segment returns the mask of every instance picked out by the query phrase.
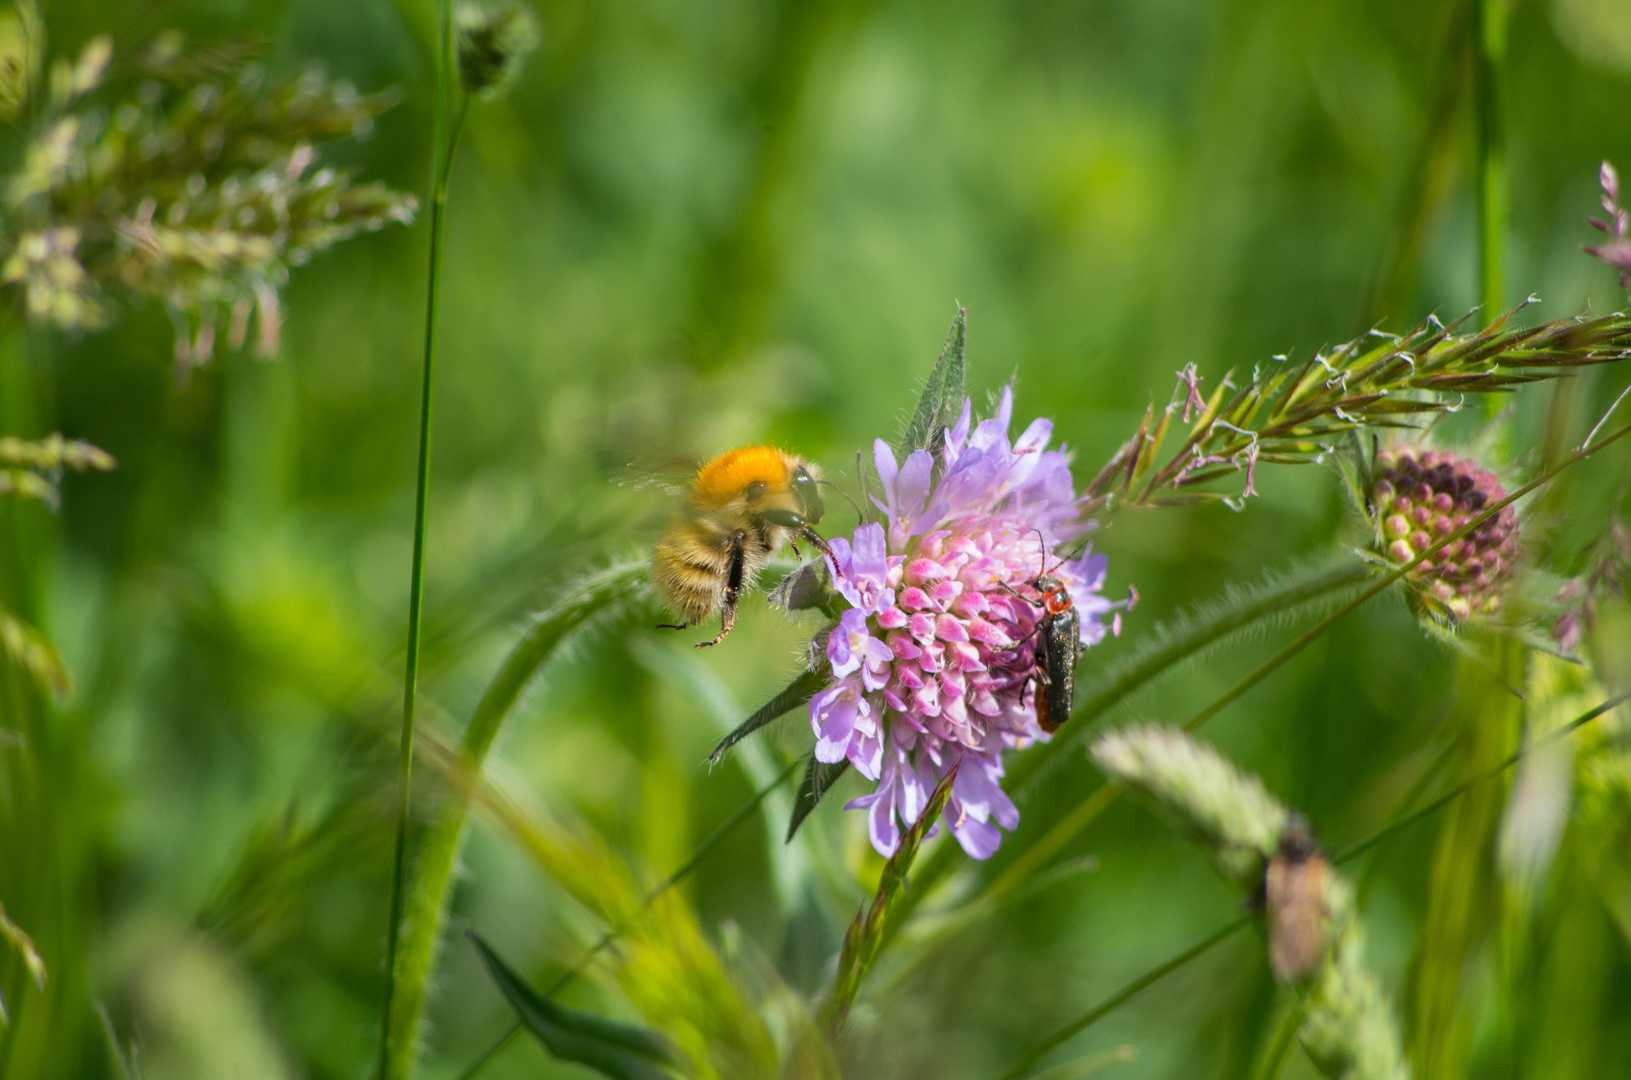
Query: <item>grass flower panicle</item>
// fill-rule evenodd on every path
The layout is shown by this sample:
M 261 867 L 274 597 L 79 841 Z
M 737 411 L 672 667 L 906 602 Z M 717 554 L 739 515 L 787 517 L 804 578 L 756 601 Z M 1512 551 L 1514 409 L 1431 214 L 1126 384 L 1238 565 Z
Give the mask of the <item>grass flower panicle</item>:
M 14 172 L 0 179 L 8 228 L 0 256 L 0 283 L 18 290 L 28 320 L 70 330 L 97 330 L 112 322 L 109 302 L 116 297 L 154 297 L 171 309 L 178 327 L 176 357 L 181 365 L 207 362 L 220 335 L 235 349 L 244 343 L 252 317 L 258 325 L 254 346 L 262 356 L 276 352 L 281 318 L 279 294 L 290 272 L 318 252 L 363 232 L 413 220 L 414 197 L 318 164 L 315 143 L 362 135 L 396 98 L 391 93 L 366 96 L 312 68 L 290 79 L 267 84 L 243 47 L 188 48 L 177 33 L 161 35 L 126 62 L 143 76 L 133 91 L 107 87 L 110 110 L 83 104 L 114 70 L 111 38 L 93 38 L 74 62 L 57 61 Z
M 817 737 L 815 758 L 824 764 L 847 760 L 878 787 L 849 806 L 869 810 L 871 842 L 885 856 L 898 847 L 902 826 L 915 822 L 940 778 L 962 761 L 943 818 L 969 855 L 985 859 L 999 847 L 1002 829 L 1015 828 L 1019 812 L 1001 788 L 1003 750 L 1046 738 L 1035 720 L 1040 611 L 1034 579 L 1047 570 L 1065 583 L 1081 616 L 1081 642 L 1091 646 L 1119 628 L 1118 603 L 1102 597 L 1108 559 L 1088 548 L 1054 566 L 1056 549 L 1090 532 L 1094 523 L 1082 517 L 1065 453 L 1046 449 L 1053 425 L 1039 418 L 1011 442 L 1012 390 L 1004 389 L 995 417 L 973 426 L 969 401 L 936 454 L 919 448 L 901 462 L 882 439 L 875 444 L 874 463 L 884 491 L 876 503 L 888 522 L 862 524 L 850 539 L 834 538 L 828 560 L 835 588 L 849 605 L 825 641 L 833 682 L 810 701 L 810 718 Z
M 37 498 L 55 510 L 59 501 L 59 484 L 63 471 L 109 471 L 117 467 L 114 458 L 101 448 L 82 440 L 67 440 L 58 432 L 39 440 L 26 440 L 13 436 L 0 436 L 0 495 L 15 495 L 26 498 Z
M 540 44 L 542 35 L 536 18 L 530 9 L 518 6 L 487 7 L 472 3 L 458 5 L 454 15 L 457 61 L 461 85 L 465 92 L 487 100 L 494 100 L 506 93 L 519 75 L 523 62 Z
M 1584 250 L 1617 272 L 1623 287 L 1631 288 L 1631 215 L 1619 205 L 1619 182 L 1617 172 L 1612 164 L 1605 160 L 1600 167 L 1599 177 L 1602 193 L 1601 204 L 1607 216 L 1607 220 L 1592 218 L 1588 220 L 1591 225 L 1607 235 L 1608 239 L 1601 244 L 1584 246 Z
M 1474 312 L 1447 327 L 1432 316 L 1401 336 L 1375 330 L 1294 366 L 1284 354 L 1254 368 L 1249 382 L 1237 387 L 1226 374 L 1209 397 L 1201 394 L 1200 376 L 1192 364 L 1179 372 L 1171 403 L 1160 413 L 1151 405 L 1135 433 L 1085 486 L 1086 508 L 1105 512 L 1212 501 L 1240 510 L 1256 490 L 1256 466 L 1314 464 L 1329 460 L 1346 434 L 1364 429 L 1413 428 L 1428 414 L 1457 412 L 1471 395 L 1509 392 L 1524 384 L 1561 377 L 1593 365 L 1615 363 L 1631 355 L 1631 319 L 1622 314 L 1568 319 L 1529 328 L 1511 326 L 1526 302 L 1471 335 L 1454 333 Z M 1177 450 L 1162 452 L 1174 422 L 1185 423 L 1198 412 Z M 1201 487 L 1222 479 L 1242 484 L 1236 495 Z
M 1383 554 L 1393 565 L 1406 565 L 1438 540 L 1460 529 L 1485 506 L 1504 499 L 1507 493 L 1495 475 L 1468 458 L 1446 452 L 1403 448 L 1378 454 L 1370 498 Z M 1510 505 L 1491 520 L 1417 565 L 1407 577 L 1414 595 L 1435 613 L 1458 622 L 1476 614 L 1492 614 L 1498 609 L 1521 553 L 1518 518 Z

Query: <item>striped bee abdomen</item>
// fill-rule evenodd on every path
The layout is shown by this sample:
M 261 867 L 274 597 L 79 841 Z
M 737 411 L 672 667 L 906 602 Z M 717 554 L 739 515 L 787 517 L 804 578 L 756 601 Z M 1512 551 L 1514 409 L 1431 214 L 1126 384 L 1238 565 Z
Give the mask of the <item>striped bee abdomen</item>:
M 676 514 L 655 546 L 652 564 L 653 579 L 662 601 L 683 618 L 685 626 L 694 625 L 721 610 L 734 583 L 737 593 L 750 588 L 771 551 L 764 529 L 745 523 L 733 530 L 708 517 Z M 741 550 L 739 577 L 733 584 L 732 564 L 738 544 Z

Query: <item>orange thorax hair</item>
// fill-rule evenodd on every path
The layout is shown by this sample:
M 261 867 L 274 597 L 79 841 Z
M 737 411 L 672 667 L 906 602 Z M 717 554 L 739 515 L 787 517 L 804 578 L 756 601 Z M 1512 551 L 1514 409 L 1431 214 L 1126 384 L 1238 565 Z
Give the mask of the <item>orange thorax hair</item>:
M 758 482 L 773 490 L 784 489 L 790 482 L 791 469 L 788 455 L 779 449 L 768 446 L 754 446 L 736 449 L 721 455 L 708 463 L 700 470 L 693 483 L 690 498 L 693 503 L 706 507 L 723 507 L 739 497 L 751 484 Z

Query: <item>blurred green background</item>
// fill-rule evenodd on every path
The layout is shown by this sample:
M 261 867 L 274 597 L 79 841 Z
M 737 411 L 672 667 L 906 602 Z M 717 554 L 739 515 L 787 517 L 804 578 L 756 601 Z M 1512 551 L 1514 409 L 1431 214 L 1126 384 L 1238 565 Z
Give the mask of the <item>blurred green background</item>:
M 539 0 L 546 40 L 510 99 L 472 109 L 452 183 L 428 557 L 425 693 L 455 732 L 521 624 L 569 574 L 650 543 L 667 512 L 662 498 L 613 483 L 624 471 L 773 440 L 853 481 L 855 452 L 896 430 L 960 302 L 968 307 L 971 385 L 978 397 L 1016 377 L 1018 420 L 1047 414 L 1090 474 L 1191 361 L 1208 377 L 1476 302 L 1465 3 L 1460 0 L 949 0 Z M 67 478 L 60 514 L 26 503 L 0 511 L 25 556 L 0 569 L 5 599 L 51 633 L 78 686 L 36 747 L 46 815 L 10 835 L 39 847 L 0 853 L 0 897 L 52 966 L 47 992 L 21 994 L 16 962 L 0 960 L 17 1026 L 0 1031 L 0 1072 L 16 1078 L 115 1076 L 96 1002 L 150 1080 L 363 1076 L 375 1039 L 390 858 L 395 716 L 410 554 L 426 219 L 343 244 L 293 275 L 280 358 L 226 354 L 177 383 L 169 318 L 157 305 L 125 312 L 116 330 L 79 338 L 13 328 L 0 347 L 0 433 L 88 438 L 118 457 L 116 473 Z M 1027 1044 L 1239 910 L 1200 853 L 1138 806 L 1118 805 L 1065 853 L 1082 871 L 948 940 L 912 972 L 874 984 L 856 1021 L 853 1076 L 990 1078 Z M 703 657 L 713 701 L 663 675 L 674 642 L 624 627 L 552 665 L 511 722 L 489 767 L 556 817 L 588 823 L 655 876 L 671 869 L 754 789 L 739 763 L 701 765 L 721 727 L 788 681 L 811 628 L 753 600 L 730 641 Z M 1223 715 L 1206 734 L 1341 845 L 1374 827 L 1421 767 L 1453 704 L 1455 665 L 1390 597 L 1371 605 Z M 1511 28 L 1509 303 L 1538 294 L 1537 319 L 1623 304 L 1614 276 L 1581 254 L 1602 158 L 1631 166 L 1631 6 L 1621 0 L 1526 0 Z M 317 61 L 366 90 L 406 89 L 369 140 L 325 149 L 325 158 L 423 195 L 429 166 L 432 6 L 423 2 L 51 0 L 44 13 L 57 54 L 100 32 L 263 35 L 275 70 Z M 1631 895 L 1565 854 L 1540 907 L 1526 1011 L 1511 1053 L 1487 1014 L 1474 1027 L 1480 1076 L 1631 1076 Z M 1216 507 L 1123 516 L 1099 536 L 1114 595 L 1135 583 L 1143 597 L 1122 638 L 1088 654 L 1084 674 L 1179 609 L 1340 539 L 1345 510 L 1334 472 L 1264 468 L 1247 513 Z M 741 828 L 684 887 L 708 926 L 813 991 L 859 896 L 865 821 L 825 803 L 790 858 L 758 827 Z M 1241 936 L 1073 1042 L 1072 1057 L 1131 1043 L 1139 1054 L 1106 1076 L 1239 1077 L 1274 1021 L 1274 987 L 1257 941 Z M 587 924 L 499 831 L 477 824 L 454 909 L 535 976 L 559 969 Z M 437 988 L 425 1075 L 448 1078 L 506 1028 L 510 1015 L 463 940 L 451 941 Z M 1397 1002 L 1422 916 L 1433 828 L 1390 846 L 1365 904 L 1373 960 Z M 1606 519 L 1605 501 L 1628 456 L 1618 449 L 1556 491 L 1535 534 L 1560 571 Z M 1211 657 L 1137 699 L 1129 715 L 1182 721 L 1284 639 L 1279 633 Z M 1627 377 L 1609 369 L 1521 397 L 1514 443 L 1532 445 L 1551 415 L 1577 440 Z M 1077 753 L 1022 808 L 1025 821 L 984 875 L 1080 796 L 1094 774 Z M 482 1076 L 584 1076 L 520 1042 Z M 824 867 L 791 897 L 777 887 L 791 857 Z M 616 1001 L 587 986 L 567 1000 L 615 1013 Z M 810 739 L 797 716 L 778 735 L 788 754 Z

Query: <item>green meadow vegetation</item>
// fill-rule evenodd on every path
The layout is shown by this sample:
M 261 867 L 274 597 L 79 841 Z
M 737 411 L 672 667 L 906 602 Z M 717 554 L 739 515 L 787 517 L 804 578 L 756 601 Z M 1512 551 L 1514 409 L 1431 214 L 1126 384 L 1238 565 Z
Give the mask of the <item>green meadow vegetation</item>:
M 883 0 L 0 0 L 0 1080 L 504 1080 L 510 1078 L 1545 1080 L 1631 1078 L 1631 704 L 1631 226 L 1613 163 L 1631 166 L 1631 7 L 1617 0 L 1038 0 L 1002 5 Z M 674 550 L 711 566 L 712 614 L 676 633 Z M 734 630 L 713 646 L 727 581 L 747 565 Z

